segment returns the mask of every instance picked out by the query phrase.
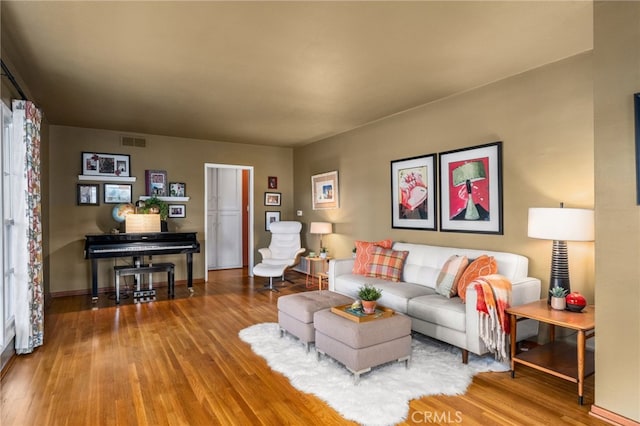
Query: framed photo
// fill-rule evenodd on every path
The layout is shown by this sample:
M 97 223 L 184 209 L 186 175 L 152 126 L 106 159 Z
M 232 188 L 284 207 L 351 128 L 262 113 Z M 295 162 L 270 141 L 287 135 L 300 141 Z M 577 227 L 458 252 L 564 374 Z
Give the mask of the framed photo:
M 182 204 L 172 204 L 168 205 L 168 217 L 173 218 L 185 218 L 186 216 L 186 205 Z
M 132 184 L 116 184 L 104 183 L 104 204 L 132 203 Z
M 130 155 L 113 154 L 89 152 L 82 152 L 81 156 L 82 170 L 83 175 L 118 177 L 130 177 Z
M 167 172 L 163 170 L 145 170 L 145 188 L 147 196 L 168 196 L 167 177 Z
M 268 188 L 271 189 L 277 189 L 278 185 L 278 181 L 277 177 L 273 176 L 269 176 L 268 179 Z
M 99 196 L 99 184 L 77 184 L 77 205 L 100 205 Z
M 635 125 L 635 150 L 636 172 L 636 187 L 637 205 L 640 205 L 640 93 L 636 93 L 634 96 Z
M 280 206 L 281 204 L 281 193 L 275 192 L 265 192 L 264 197 L 264 205 L 267 206 Z
M 495 234 L 503 234 L 502 177 L 502 141 L 488 144 L 441 153 L 439 155 L 440 191 L 440 230 L 447 232 L 461 232 Z
M 312 202 L 313 210 L 334 209 L 339 207 L 338 176 L 338 172 L 335 171 L 325 173 L 311 176 L 312 184 Z
M 422 156 L 391 161 L 392 228 L 399 228 L 423 230 L 437 230 L 436 209 L 436 154 L 431 154 Z
M 265 214 L 265 230 L 269 232 L 270 228 L 271 223 L 278 222 L 280 221 L 280 212 L 278 211 L 266 211 Z
M 174 197 L 185 197 L 186 195 L 186 184 L 182 182 L 173 182 L 169 183 L 169 196 Z

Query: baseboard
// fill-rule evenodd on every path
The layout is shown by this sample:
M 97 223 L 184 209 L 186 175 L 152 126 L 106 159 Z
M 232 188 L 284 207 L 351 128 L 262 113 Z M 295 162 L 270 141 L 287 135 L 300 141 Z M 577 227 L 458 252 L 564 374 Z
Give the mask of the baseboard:
M 636 426 L 640 425 L 640 423 L 636 421 L 629 419 L 625 417 L 602 408 L 595 405 L 592 405 L 589 413 L 590 415 L 613 425 L 628 426 Z

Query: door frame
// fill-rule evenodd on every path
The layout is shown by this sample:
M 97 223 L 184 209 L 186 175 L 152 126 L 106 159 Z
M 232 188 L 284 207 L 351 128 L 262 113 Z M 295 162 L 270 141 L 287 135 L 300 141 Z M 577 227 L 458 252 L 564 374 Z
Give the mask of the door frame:
M 208 173 L 209 169 L 229 168 L 243 170 L 247 170 L 249 175 L 248 190 L 248 234 L 247 238 L 249 247 L 247 248 L 248 256 L 248 268 L 249 276 L 252 276 L 252 272 L 254 263 L 254 177 L 254 168 L 251 166 L 236 165 L 212 163 L 205 163 L 204 166 L 204 238 L 204 272 L 205 282 L 208 282 L 208 267 L 207 263 L 208 255 L 207 251 L 208 249 L 208 195 L 209 191 L 208 182 Z

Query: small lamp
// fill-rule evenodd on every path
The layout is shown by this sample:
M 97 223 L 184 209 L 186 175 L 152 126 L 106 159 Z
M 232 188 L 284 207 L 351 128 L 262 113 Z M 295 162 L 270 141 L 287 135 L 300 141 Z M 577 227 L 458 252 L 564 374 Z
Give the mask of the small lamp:
M 585 209 L 563 208 L 562 202 L 560 208 L 530 208 L 528 216 L 528 236 L 533 238 L 553 240 L 552 255 L 552 261 L 549 288 L 562 287 L 569 293 L 570 287 L 567 241 L 594 241 L 594 210 Z M 547 299 L 550 303 L 550 294 Z
M 322 241 L 322 237 L 324 234 L 328 234 L 332 233 L 332 224 L 328 222 L 310 222 L 310 234 L 320 234 L 320 251 L 323 246 Z
M 452 174 L 453 180 L 453 185 L 457 187 L 465 183 L 468 196 L 465 212 L 465 220 L 477 220 L 481 218 L 473 199 L 472 194 L 472 187 L 471 182 L 478 180 L 486 179 L 486 175 L 484 165 L 481 161 L 473 161 L 464 164 L 454 169 Z

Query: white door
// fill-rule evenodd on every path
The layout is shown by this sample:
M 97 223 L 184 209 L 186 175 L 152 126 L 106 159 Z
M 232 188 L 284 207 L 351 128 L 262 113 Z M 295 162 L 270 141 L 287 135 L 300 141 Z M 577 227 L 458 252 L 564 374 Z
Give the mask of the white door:
M 215 269 L 238 268 L 242 267 L 242 170 L 237 168 L 207 168 L 208 185 L 207 204 L 207 221 L 208 225 L 207 240 L 207 269 Z

